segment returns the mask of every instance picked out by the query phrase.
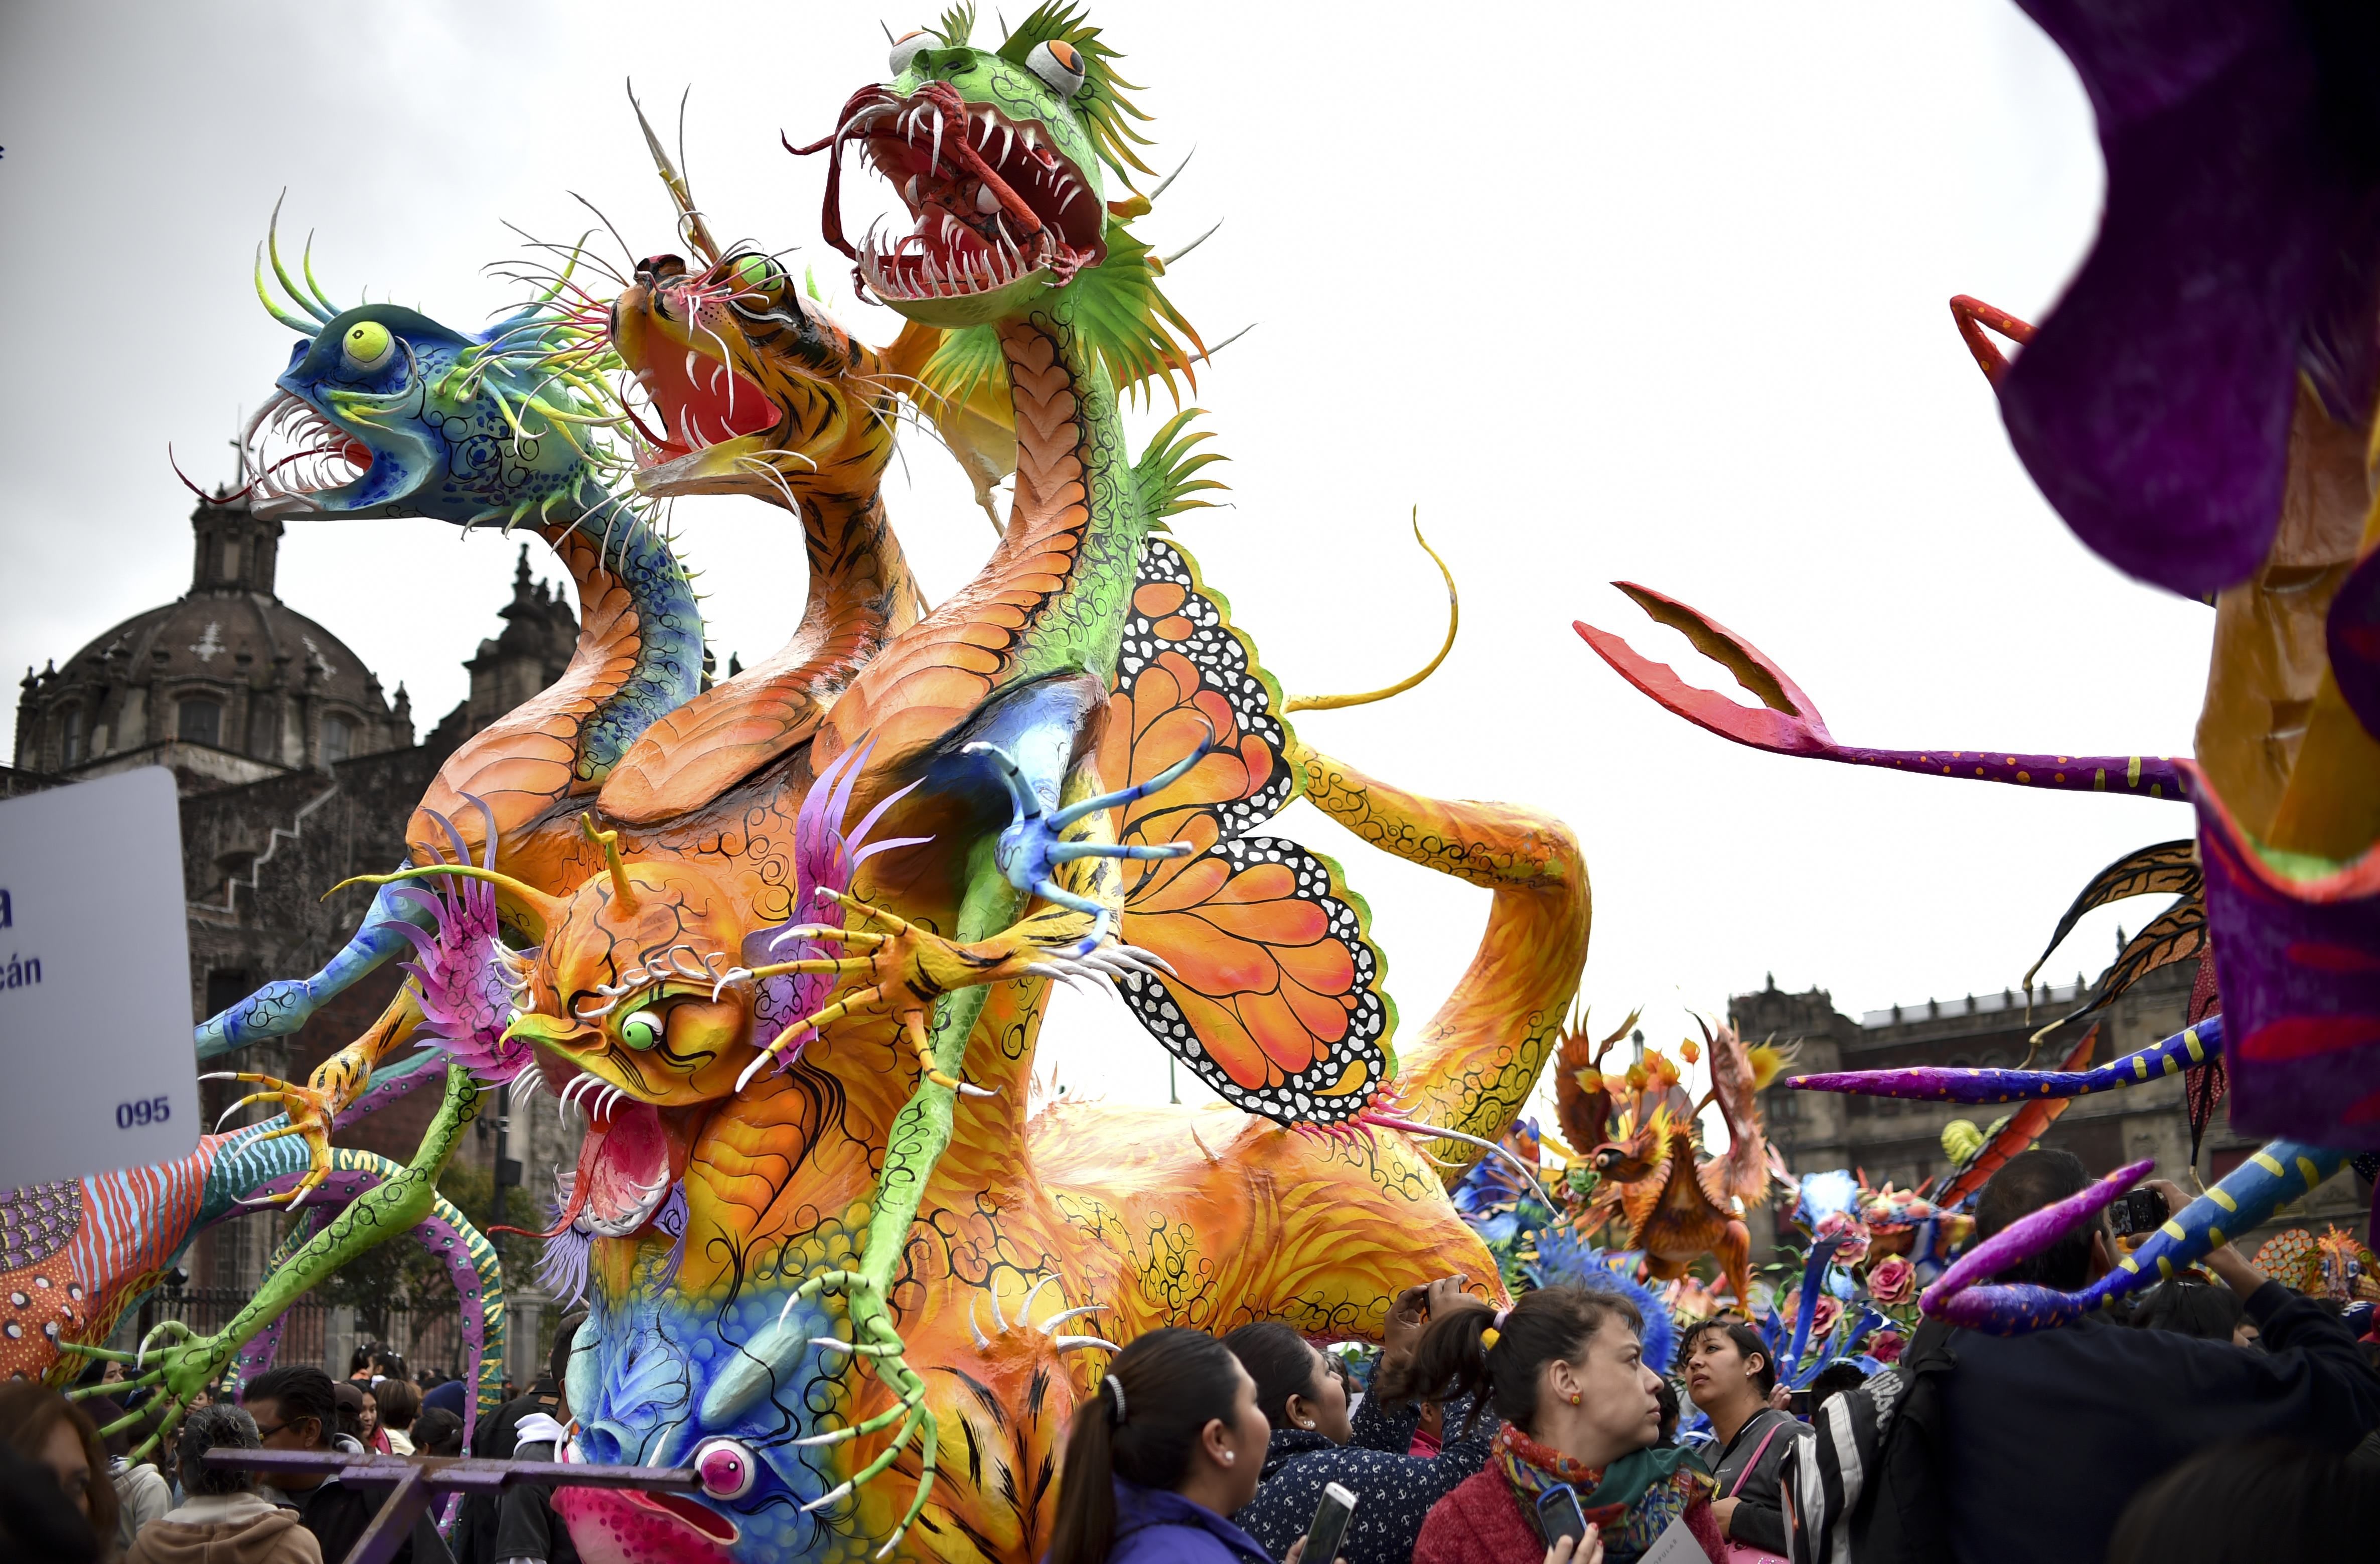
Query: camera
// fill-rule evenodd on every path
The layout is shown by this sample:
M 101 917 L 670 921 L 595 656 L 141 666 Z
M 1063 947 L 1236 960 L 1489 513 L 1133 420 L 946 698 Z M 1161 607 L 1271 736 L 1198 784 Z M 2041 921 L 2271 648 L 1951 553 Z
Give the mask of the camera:
M 2136 1189 L 2117 1199 L 2110 1207 L 2110 1219 L 2113 1231 L 2119 1237 L 2144 1234 L 2155 1231 L 2170 1218 L 2170 1208 L 2165 1197 L 2154 1189 Z

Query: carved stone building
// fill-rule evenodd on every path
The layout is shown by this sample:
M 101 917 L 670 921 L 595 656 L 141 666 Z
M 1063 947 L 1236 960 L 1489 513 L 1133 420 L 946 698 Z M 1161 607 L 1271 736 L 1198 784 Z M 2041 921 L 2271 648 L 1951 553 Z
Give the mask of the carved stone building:
M 181 599 L 118 624 L 57 667 L 28 674 L 21 686 L 14 747 L 16 768 L 77 781 L 151 764 L 175 770 L 185 794 L 414 746 L 410 704 L 401 685 L 393 699 L 383 697 L 380 679 L 326 628 L 285 604 L 273 592 L 282 524 L 253 515 L 245 501 L 217 498 L 194 511 L 191 588 Z
M 557 678 L 570 660 L 577 627 L 569 604 L 531 576 L 525 547 L 501 630 L 468 661 L 472 691 L 418 745 L 405 689 L 383 698 L 382 682 L 331 630 L 280 600 L 273 588 L 282 526 L 220 494 L 193 512 L 194 556 L 190 590 L 176 601 L 132 617 L 22 684 L 11 768 L 0 768 L 0 797 L 144 766 L 167 766 L 179 786 L 193 1022 L 216 1013 L 270 979 L 310 976 L 345 944 L 370 903 L 361 890 L 322 902 L 323 891 L 351 875 L 384 872 L 407 861 L 406 822 L 455 746 Z M 328 1002 L 294 1038 L 253 1046 L 221 1065 L 302 1083 L 317 1064 L 366 1029 L 396 992 L 402 976 L 392 963 Z M 505 1122 L 504 1160 L 517 1193 L 508 1197 L 512 1222 L 538 1226 L 553 1168 L 575 1163 L 579 1130 L 540 1104 Z M 273 1222 L 247 1218 L 203 1234 L 183 1263 L 193 1286 L 252 1291 L 274 1241 Z M 340 1132 L 337 1140 L 404 1161 L 413 1154 L 442 1095 L 432 1084 Z M 457 1159 L 496 1173 L 499 1113 L 492 1108 L 465 1139 Z M 535 1352 L 537 1300 L 522 1277 L 511 1279 L 528 1346 L 515 1371 L 523 1380 Z M 200 1098 L 210 1118 L 251 1086 L 206 1082 Z
M 1730 999 L 1730 1020 L 1747 1042 L 1772 1040 L 1799 1049 L 1792 1073 L 1921 1066 L 2011 1068 L 2022 1064 L 2031 1033 L 2081 1002 L 2082 985 L 2036 988 L 2030 996 L 2014 990 L 1892 1007 L 1853 1018 L 1838 1012 L 1827 991 L 1780 992 L 1772 980 L 1763 990 Z M 1985 1129 L 2012 1108 L 1981 1107 L 1774 1089 L 1761 1098 L 1767 1133 L 1796 1175 L 1838 1168 L 1863 1170 L 1871 1183 L 1911 1187 L 1950 1168 L 1940 1135 L 1949 1121 L 1963 1118 Z M 2190 1132 L 2180 1074 L 2072 1100 L 2039 1143 L 2073 1152 L 2095 1176 L 2145 1157 L 2156 1158 L 2157 1173 L 2192 1189 Z M 2183 1027 L 2195 968 L 2185 962 L 2155 972 L 2100 1015 L 2100 1034 L 2089 1062 L 2094 1066 L 2152 1045 Z M 2343 1173 L 2273 1221 L 2237 1239 L 2245 1254 L 2283 1228 L 2358 1223 L 2370 1206 L 2371 1188 Z M 2230 1172 L 2263 1143 L 2233 1131 L 2220 1104 L 2202 1145 L 2195 1173 L 2206 1184 Z M 2080 1038 L 2071 1027 L 2047 1039 L 2035 1066 L 2056 1068 Z

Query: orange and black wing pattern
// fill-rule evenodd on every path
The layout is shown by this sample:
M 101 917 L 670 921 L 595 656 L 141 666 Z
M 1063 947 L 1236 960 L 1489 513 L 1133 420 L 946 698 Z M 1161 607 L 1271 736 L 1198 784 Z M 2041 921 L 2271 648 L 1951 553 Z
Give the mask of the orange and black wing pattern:
M 1283 1123 L 1329 1125 L 1352 1120 L 1370 1104 L 1393 1066 L 1388 1046 L 1395 1011 L 1380 986 L 1386 964 L 1367 935 L 1368 912 L 1331 860 L 1290 841 L 1251 834 L 1287 804 L 1297 790 L 1275 686 L 1229 618 L 1227 602 L 1202 585 L 1195 563 L 1171 540 L 1146 542 L 1124 633 L 1099 769 L 1111 787 L 1147 780 L 1194 752 L 1211 730 L 1216 746 L 1178 782 L 1123 809 L 1117 838 L 1125 843 L 1189 843 L 1192 855 L 1130 865 L 1121 936 L 1167 963 L 1171 975 L 1131 974 L 1122 986 L 1128 1005 L 1160 1041 L 1234 1106 Z

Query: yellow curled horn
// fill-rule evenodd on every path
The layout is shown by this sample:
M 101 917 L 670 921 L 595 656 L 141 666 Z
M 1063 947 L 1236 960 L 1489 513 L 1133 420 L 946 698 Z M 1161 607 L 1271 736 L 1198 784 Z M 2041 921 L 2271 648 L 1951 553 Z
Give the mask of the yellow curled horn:
M 384 874 L 358 876 L 340 881 L 323 894 L 322 901 L 355 884 L 378 886 L 440 877 L 476 879 L 494 885 L 531 915 L 538 926 L 535 935 L 538 939 L 560 921 L 566 908 L 566 902 L 501 872 L 473 865 L 439 862 Z
M 1453 648 L 1459 628 L 1460 614 L 1459 595 L 1451 569 L 1441 556 L 1428 544 L 1418 528 L 1416 504 L 1413 514 L 1413 530 L 1417 542 L 1439 568 L 1446 584 L 1449 600 L 1449 622 L 1444 640 L 1436 656 L 1421 670 L 1396 684 L 1379 689 L 1354 694 L 1291 697 L 1284 702 L 1284 712 L 1342 709 L 1383 700 L 1415 687 L 1438 670 Z
M 581 813 L 580 823 L 582 833 L 587 841 L 602 848 L 605 854 L 608 871 L 613 886 L 615 905 L 622 911 L 632 915 L 638 910 L 638 898 L 626 875 L 618 846 L 619 832 L 615 830 L 598 830 L 589 813 Z

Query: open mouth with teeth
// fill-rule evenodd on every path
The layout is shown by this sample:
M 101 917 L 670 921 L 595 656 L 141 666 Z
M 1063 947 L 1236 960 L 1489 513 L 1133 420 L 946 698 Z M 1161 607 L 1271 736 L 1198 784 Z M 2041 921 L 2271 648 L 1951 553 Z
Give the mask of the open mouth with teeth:
M 370 447 L 328 418 L 310 403 L 285 389 L 256 413 L 242 434 L 242 449 L 250 479 L 246 492 L 259 515 L 298 516 L 332 511 L 370 474 L 375 459 Z
M 998 317 L 1038 288 L 1061 285 L 1103 258 L 1106 212 L 1089 177 L 1050 142 L 1046 130 L 1030 120 L 1012 120 L 991 105 L 966 101 L 949 82 L 929 80 L 905 98 L 880 86 L 864 89 L 848 103 L 834 134 L 803 152 L 832 148 L 823 221 L 825 237 L 856 262 L 860 278 L 880 300 L 925 323 L 955 327 Z M 855 143 L 900 194 L 914 224 L 912 232 L 882 242 L 873 230 L 856 248 L 843 234 L 841 209 L 842 149 Z
M 733 366 L 717 321 L 734 286 L 701 277 L 668 281 L 641 277 L 641 298 L 623 300 L 623 308 L 641 308 L 645 317 L 631 341 L 614 336 L 661 428 L 657 430 L 640 425 L 639 466 L 654 470 L 707 449 L 766 433 L 779 425 L 783 414 L 762 387 Z
M 564 1107 L 577 1106 L 587 1117 L 588 1126 L 575 1170 L 565 1178 L 561 1211 L 544 1237 L 555 1237 L 573 1231 L 588 1237 L 627 1237 L 643 1228 L 662 1204 L 672 1182 L 670 1142 L 657 1109 L 591 1073 L 577 1072 L 560 1089 Z

